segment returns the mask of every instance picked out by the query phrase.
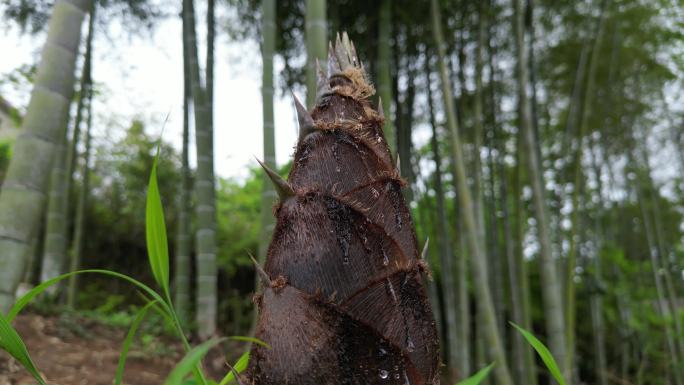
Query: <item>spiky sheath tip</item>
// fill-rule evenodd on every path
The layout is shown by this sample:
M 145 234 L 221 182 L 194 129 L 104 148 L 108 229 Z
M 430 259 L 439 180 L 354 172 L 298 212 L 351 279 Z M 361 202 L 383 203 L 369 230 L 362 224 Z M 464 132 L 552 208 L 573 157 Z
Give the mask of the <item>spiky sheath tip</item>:
M 294 194 L 281 199 L 275 211 L 277 221 L 264 268 L 266 277 L 283 277 L 283 285 L 264 285 L 258 304 L 260 313 L 255 336 L 271 345 L 271 350 L 255 344 L 247 375 L 253 385 L 359 384 L 438 385 L 438 340 L 434 321 L 420 272 L 423 267 L 411 218 L 401 192 L 403 184 L 382 132 L 383 115 L 371 106 L 370 98 L 374 90 L 348 36 L 344 32 L 330 48 L 326 72 L 319 68 L 317 104 L 310 113 L 295 100 L 300 126 L 300 134 L 287 185 Z

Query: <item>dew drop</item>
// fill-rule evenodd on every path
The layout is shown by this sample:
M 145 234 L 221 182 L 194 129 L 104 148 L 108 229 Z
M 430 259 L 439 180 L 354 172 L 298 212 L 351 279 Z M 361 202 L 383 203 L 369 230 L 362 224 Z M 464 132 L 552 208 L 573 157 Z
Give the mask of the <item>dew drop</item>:
M 387 351 L 383 348 L 382 347 L 379 349 L 379 353 L 380 357 L 385 356 L 387 353 Z
M 388 266 L 389 264 L 389 258 L 383 247 L 382 251 L 383 257 L 383 264 L 384 266 Z
M 379 372 L 379 377 L 382 379 L 387 379 L 389 375 L 389 374 L 387 370 L 381 369 Z
M 394 376 L 395 379 L 399 379 L 400 378 L 400 374 L 399 373 L 395 373 Z
M 343 259 L 343 263 L 345 264 L 349 264 L 349 257 L 345 256 Z

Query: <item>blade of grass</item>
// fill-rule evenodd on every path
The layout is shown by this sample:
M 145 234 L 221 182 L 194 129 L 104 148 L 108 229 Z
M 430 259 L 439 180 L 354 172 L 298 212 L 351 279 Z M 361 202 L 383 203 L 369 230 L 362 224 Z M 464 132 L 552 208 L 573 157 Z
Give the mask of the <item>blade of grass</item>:
M 46 384 L 30 357 L 27 349 L 22 339 L 4 316 L 0 315 L 0 348 L 8 352 L 13 357 L 42 385 L 46 385 Z
M 205 342 L 197 346 L 188 352 L 184 358 L 176 365 L 167 378 L 164 383 L 164 385 L 178 385 L 182 384 L 184 379 L 188 374 L 196 369 L 200 361 L 207 353 L 210 349 L 225 340 L 225 338 L 220 339 L 213 339 Z
M 477 385 L 481 383 L 487 376 L 492 369 L 496 363 L 492 363 L 486 367 L 482 369 L 472 376 L 457 383 L 457 385 Z
M 108 275 L 122 279 L 131 283 L 140 288 L 153 299 L 160 303 L 165 311 L 171 313 L 172 309 L 168 306 L 160 295 L 148 286 L 137 280 L 126 275 L 118 273 L 113 271 L 97 269 L 89 269 L 64 274 L 43 282 L 26 293 L 16 302 L 10 311 L 7 316 L 7 320 L 11 322 L 31 300 L 45 291 L 49 287 L 73 275 L 91 273 Z
M 538 339 L 531 333 L 512 322 L 508 322 L 522 334 L 527 341 L 536 351 L 556 381 L 561 385 L 566 385 L 559 368 L 554 358 L 548 348 Z
M 134 320 L 124 340 L 117 367 L 114 384 L 117 385 L 121 385 L 123 374 L 124 374 L 125 364 L 130 347 L 138 329 L 143 320 L 146 315 L 149 308 L 157 303 L 153 300 L 148 303 L 138 311 Z
M 182 341 L 186 351 L 190 351 L 191 348 L 179 322 L 176 314 L 171 305 L 165 301 L 159 294 L 148 286 L 135 279 L 123 274 L 107 270 L 95 269 L 88 269 L 64 274 L 46 281 L 40 284 L 28 292 L 18 300 L 8 314 L 7 318 L 9 322 L 34 298 L 45 291 L 49 287 L 64 279 L 76 274 L 80 274 L 91 273 L 109 275 L 129 282 L 142 289 L 142 291 L 156 301 L 157 306 L 161 306 L 161 309 L 172 319 L 178 334 Z M 197 368 L 195 372 L 200 384 L 206 385 L 206 380 L 202 372 Z
M 170 299 L 169 292 L 169 266 L 168 245 L 164 215 L 157 179 L 157 165 L 159 157 L 159 149 L 156 154 L 150 175 L 148 186 L 145 214 L 146 220 L 146 242 L 149 261 L 155 280 L 162 289 L 167 299 Z
M 220 381 L 219 385 L 226 385 L 232 381 L 236 380 L 235 372 L 240 373 L 244 371 L 247 367 L 249 362 L 250 356 L 250 352 L 248 351 L 241 356 L 224 378 Z
M 265 342 L 256 338 L 252 337 L 242 336 L 229 336 L 228 339 L 237 341 L 248 342 L 256 344 L 264 347 L 271 350 L 271 346 Z

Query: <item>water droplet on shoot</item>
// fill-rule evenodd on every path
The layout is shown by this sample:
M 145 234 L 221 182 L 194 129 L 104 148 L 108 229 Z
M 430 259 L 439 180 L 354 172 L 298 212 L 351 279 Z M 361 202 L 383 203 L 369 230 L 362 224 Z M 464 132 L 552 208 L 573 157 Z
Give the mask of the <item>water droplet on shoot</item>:
M 387 379 L 389 375 L 388 371 L 383 369 L 379 371 L 379 375 L 381 379 Z

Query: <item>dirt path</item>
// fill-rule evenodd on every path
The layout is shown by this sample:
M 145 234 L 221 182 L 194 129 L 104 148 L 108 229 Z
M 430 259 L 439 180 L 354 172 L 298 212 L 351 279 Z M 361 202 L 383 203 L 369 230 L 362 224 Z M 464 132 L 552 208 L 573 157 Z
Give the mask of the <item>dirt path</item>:
M 123 339 L 127 331 L 123 329 L 108 327 L 91 320 L 80 319 L 76 322 L 67 322 L 57 317 L 44 317 L 32 314 L 18 316 L 14 324 L 17 330 L 24 340 L 35 363 L 50 385 L 112 385 Z M 126 366 L 123 383 L 131 385 L 158 385 L 162 383 L 173 366 L 182 356 L 180 345 L 159 340 L 157 346 L 163 346 L 163 353 L 153 353 L 141 351 L 137 342 L 133 344 Z M 0 356 L 0 385 L 35 385 L 35 380 L 15 362 L 8 360 L 6 356 Z

